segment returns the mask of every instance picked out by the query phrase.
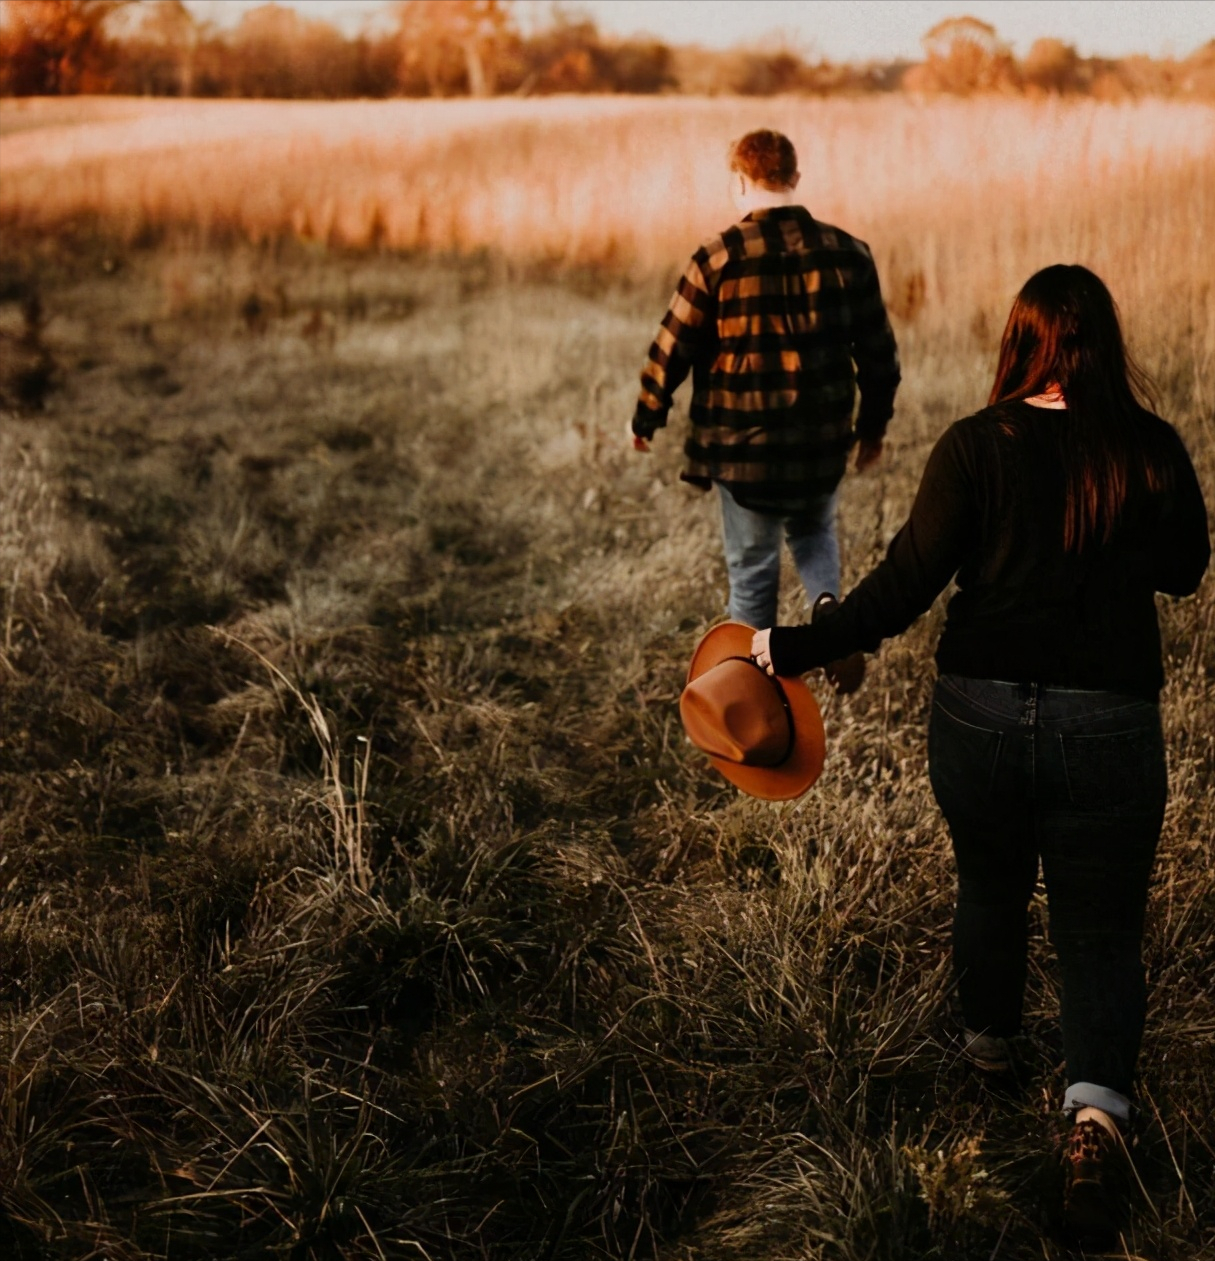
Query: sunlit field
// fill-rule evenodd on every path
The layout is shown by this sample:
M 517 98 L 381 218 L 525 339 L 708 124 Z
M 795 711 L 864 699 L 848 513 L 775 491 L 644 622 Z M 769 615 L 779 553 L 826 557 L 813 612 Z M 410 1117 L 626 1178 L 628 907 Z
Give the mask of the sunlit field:
M 727 141 L 754 124 L 785 128 L 799 145 L 808 206 L 874 245 L 906 375 L 882 465 L 843 485 L 845 585 L 873 564 L 904 517 L 931 443 L 948 423 L 985 402 L 1003 317 L 1020 282 L 1046 262 L 1087 262 L 1110 282 L 1136 350 L 1215 500 L 1215 109 L 1171 103 L 917 102 L 902 98 L 847 101 L 603 100 L 301 104 L 0 101 L 0 870 L 0 1254 L 28 1258 L 451 1258 L 700 1261 L 1058 1261 L 1053 1150 L 1063 1085 L 1055 971 L 1037 899 L 1024 1061 L 1017 1081 L 993 1089 L 958 1061 L 947 959 L 952 880 L 947 837 L 926 780 L 925 731 L 939 609 L 874 657 L 863 691 L 842 701 L 813 680 L 829 731 L 826 774 L 800 802 L 767 806 L 730 790 L 683 739 L 676 703 L 692 645 L 725 608 L 716 503 L 678 483 L 683 412 L 644 457 L 624 438 L 642 358 L 684 256 L 731 218 L 723 169 Z M 1145 941 L 1151 990 L 1127 1257 L 1179 1261 L 1215 1255 L 1215 998 L 1215 598 L 1210 577 L 1194 599 L 1160 602 L 1169 680 L 1163 698 L 1172 791 Z M 782 620 L 805 616 L 789 571 Z
M 1121 105 L 991 98 L 967 102 L 866 99 L 756 101 L 577 97 L 536 100 L 312 103 L 88 100 L 66 117 L 62 100 L 4 103 L 0 212 L 11 220 L 51 227 L 98 217 L 134 241 L 176 225 L 257 242 L 296 238 L 347 247 L 505 252 L 510 258 L 663 269 L 722 224 L 724 152 L 729 139 L 754 125 L 776 125 L 792 136 L 802 156 L 808 198 L 821 218 L 847 223 L 873 243 L 897 287 L 920 270 L 928 303 L 999 303 L 1022 279 L 1025 256 L 1083 255 L 1105 272 L 1124 271 L 1127 254 L 1154 249 L 1155 265 L 1130 272 L 1153 277 L 1153 291 L 1172 286 L 1209 261 L 1210 183 L 1215 154 L 1215 108 L 1153 101 Z M 1161 212 L 1177 236 L 1166 251 L 1144 242 Z

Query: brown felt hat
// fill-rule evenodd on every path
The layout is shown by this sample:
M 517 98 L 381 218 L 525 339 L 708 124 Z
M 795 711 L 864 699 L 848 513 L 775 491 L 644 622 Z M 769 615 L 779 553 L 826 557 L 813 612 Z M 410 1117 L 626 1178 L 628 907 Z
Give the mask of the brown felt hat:
M 785 800 L 800 796 L 819 778 L 825 761 L 825 736 L 819 708 L 807 685 L 799 678 L 778 678 L 770 676 L 751 659 L 750 648 L 755 629 L 738 622 L 723 622 L 706 633 L 694 651 L 680 703 L 681 718 L 690 740 L 708 755 L 711 763 L 730 781 L 749 795 L 768 800 Z

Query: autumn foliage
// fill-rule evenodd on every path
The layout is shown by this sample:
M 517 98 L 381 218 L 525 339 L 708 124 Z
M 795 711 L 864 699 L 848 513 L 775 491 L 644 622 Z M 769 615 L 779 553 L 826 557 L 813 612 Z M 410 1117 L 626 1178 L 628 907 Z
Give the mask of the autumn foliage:
M 266 98 L 432 97 L 593 93 L 733 95 L 849 95 L 904 90 L 919 94 L 1091 94 L 1104 99 L 1156 95 L 1196 98 L 1215 97 L 1215 39 L 1185 58 L 1085 58 L 1062 40 L 1044 36 L 1019 60 L 990 24 L 969 16 L 947 18 L 925 33 L 921 63 L 833 63 L 776 39 L 744 48 L 721 50 L 669 45 L 648 37 L 610 39 L 584 14 L 554 6 L 545 21 L 524 26 L 512 0 L 403 0 L 384 7 L 388 19 L 353 36 L 277 2 L 247 11 L 233 28 L 221 29 L 199 17 L 180 0 L 0 0 L 0 95 L 110 94 Z

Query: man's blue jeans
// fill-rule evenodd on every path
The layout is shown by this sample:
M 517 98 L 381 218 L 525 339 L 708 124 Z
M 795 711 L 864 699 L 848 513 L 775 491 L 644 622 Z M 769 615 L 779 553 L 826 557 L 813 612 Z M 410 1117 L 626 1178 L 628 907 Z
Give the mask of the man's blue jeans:
M 1140 950 L 1148 885 L 1163 819 L 1168 782 L 1158 705 L 1118 693 L 1074 690 L 945 675 L 936 682 L 929 732 L 929 766 L 933 790 L 951 831 L 959 878 L 952 950 L 965 1023 L 972 1031 L 1007 1036 L 1019 1033 L 1026 973 L 1028 904 L 1041 866 L 1048 901 L 1050 938 L 1058 957 L 1062 986 L 1061 1022 L 1068 1079 L 1064 1110 L 1094 1105 L 1125 1121 L 1145 1017 L 1146 989 Z
M 760 513 L 738 505 L 726 487 L 717 485 L 721 502 L 724 547 L 729 579 L 729 618 L 761 629 L 776 625 L 782 538 L 787 540 L 811 606 L 822 592 L 839 595 L 840 564 L 836 525 L 837 492 L 830 493 L 797 515 L 778 516 Z

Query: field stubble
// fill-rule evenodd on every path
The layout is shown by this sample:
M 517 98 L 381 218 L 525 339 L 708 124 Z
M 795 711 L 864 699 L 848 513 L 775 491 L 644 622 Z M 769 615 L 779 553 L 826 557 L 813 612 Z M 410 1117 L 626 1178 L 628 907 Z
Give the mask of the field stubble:
M 1038 898 L 1022 1088 L 995 1093 L 966 1074 L 948 1040 L 951 864 L 925 774 L 924 727 L 938 611 L 876 656 L 861 694 L 823 700 L 831 750 L 826 777 L 802 802 L 770 807 L 727 791 L 682 740 L 675 705 L 691 645 L 724 604 L 715 504 L 678 484 L 677 424 L 645 459 L 624 445 L 639 358 L 668 292 L 669 273 L 562 270 L 486 252 L 460 260 L 277 244 L 208 243 L 193 227 L 149 241 L 94 228 L 39 237 L 7 201 L 0 329 L 9 348 L 52 364 L 33 397 L 14 395 L 0 435 L 3 722 L 0 732 L 0 974 L 6 1083 L 0 1127 L 1 1241 L 25 1257 L 632 1257 L 841 1261 L 1062 1255 L 1043 1231 L 1044 1169 L 1061 1085 L 1056 983 Z M 971 240 L 947 194 L 920 218 L 852 193 L 885 248 L 907 378 L 881 471 L 845 482 L 842 522 L 847 577 L 863 574 L 901 522 L 932 440 L 985 397 L 998 323 L 1017 283 L 1040 263 L 1078 257 L 1104 270 L 1207 487 L 1215 486 L 1215 299 L 1202 267 L 1212 190 L 1210 162 L 1128 153 L 1105 141 L 1108 157 L 1059 178 L 1090 186 L 1039 219 L 994 187 Z M 1143 1066 L 1144 1133 L 1131 1255 L 1186 1259 L 1212 1252 L 1212 1049 L 1215 610 L 1209 580 L 1196 599 L 1161 604 L 1170 676 L 1164 699 L 1173 789 L 1146 942 L 1153 996 Z M 544 173 L 560 159 L 529 132 Z M 783 619 L 802 616 L 790 581 Z M 879 126 L 858 104 L 861 140 Z

